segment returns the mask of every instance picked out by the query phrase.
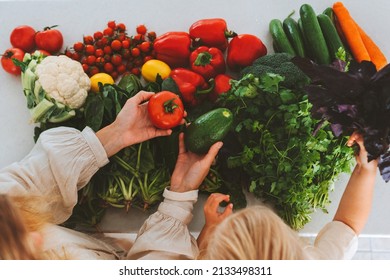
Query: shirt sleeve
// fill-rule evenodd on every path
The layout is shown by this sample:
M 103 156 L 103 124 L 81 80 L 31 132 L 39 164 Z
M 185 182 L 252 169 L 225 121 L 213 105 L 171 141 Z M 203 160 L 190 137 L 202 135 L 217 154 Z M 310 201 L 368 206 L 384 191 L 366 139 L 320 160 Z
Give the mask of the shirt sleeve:
M 198 249 L 195 238 L 191 235 L 188 226 L 193 217 L 192 212 L 194 203 L 197 201 L 198 194 L 198 190 L 181 193 L 173 192 L 166 189 L 163 194 L 164 200 L 159 206 L 157 211 L 153 214 L 145 221 L 140 230 L 134 243 L 127 256 L 128 259 L 194 259 L 198 253 Z
M 332 221 L 325 225 L 325 226 L 319 233 L 316 238 L 313 246 L 307 250 L 311 258 L 315 259 L 338 260 L 346 260 L 351 259 L 355 254 L 357 250 L 358 244 L 358 238 L 354 230 L 342 222 L 338 221 Z
M 0 171 L 0 193 L 8 193 L 12 195 L 29 195 L 44 196 L 50 198 L 47 205 L 37 211 L 50 211 L 54 220 L 53 223 L 61 223 L 70 217 L 73 208 L 77 202 L 77 191 L 86 185 L 99 168 L 108 163 L 108 159 L 105 150 L 91 128 L 87 127 L 81 132 L 79 130 L 67 127 L 58 127 L 46 131 L 41 134 L 37 142 L 29 154 L 19 162 L 14 163 Z

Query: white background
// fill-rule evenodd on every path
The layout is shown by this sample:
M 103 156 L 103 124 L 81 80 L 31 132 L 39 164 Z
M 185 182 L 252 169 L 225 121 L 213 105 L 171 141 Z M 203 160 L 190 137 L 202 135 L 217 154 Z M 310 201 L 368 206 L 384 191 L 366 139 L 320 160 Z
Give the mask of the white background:
M 304 3 L 310 3 L 316 12 L 320 13 L 327 7 L 332 5 L 335 1 L 307 0 L 309 1 L 265 0 L 201 0 L 193 1 L 173 0 L 81 1 L 0 1 L 0 52 L 10 47 L 9 36 L 13 28 L 19 25 L 25 24 L 33 26 L 37 30 L 41 30 L 46 26 L 59 25 L 58 29 L 64 34 L 64 47 L 71 46 L 77 41 L 81 41 L 83 35 L 92 35 L 94 31 L 103 30 L 106 26 L 107 21 L 112 20 L 125 23 L 130 34 L 134 32 L 136 25 L 144 24 L 159 35 L 168 31 L 188 31 L 189 26 L 195 21 L 204 18 L 222 17 L 228 22 L 228 28 L 238 33 L 247 33 L 254 34 L 261 38 L 268 48 L 269 52 L 273 52 L 271 39 L 268 30 L 268 24 L 272 18 L 278 18 L 282 20 L 294 10 L 296 19 L 299 13 L 299 7 Z M 34 125 L 29 123 L 29 113 L 27 109 L 20 82 L 20 78 L 12 76 L 1 70 L 0 72 L 0 168 L 21 159 L 29 152 L 33 145 L 33 131 Z M 347 0 L 343 2 L 359 25 L 366 31 L 379 46 L 390 60 L 390 39 L 388 32 L 390 9 L 390 2 L 383 0 L 378 1 Z M 390 185 L 384 183 L 378 175 L 373 210 L 363 234 L 376 235 L 390 234 L 390 222 L 388 218 L 390 211 Z M 306 226 L 303 232 L 308 233 L 316 233 L 327 221 L 331 220 L 339 199 L 346 183 L 348 176 L 342 176 L 335 186 L 335 191 L 331 195 L 333 202 L 329 208 L 329 214 L 317 213 L 313 214 L 313 221 Z M 200 206 L 195 213 L 196 218 L 192 226 L 196 230 L 202 222 Z M 122 217 L 123 213 L 113 214 Z

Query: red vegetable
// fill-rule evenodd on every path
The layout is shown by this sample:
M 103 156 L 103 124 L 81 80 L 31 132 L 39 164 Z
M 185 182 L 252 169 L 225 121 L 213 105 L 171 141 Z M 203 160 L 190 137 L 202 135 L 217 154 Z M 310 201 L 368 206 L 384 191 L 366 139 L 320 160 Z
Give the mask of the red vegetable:
M 223 51 L 228 47 L 228 39 L 237 35 L 236 33 L 227 30 L 227 24 L 225 20 L 221 18 L 213 18 L 209 19 L 204 19 L 197 21 L 191 25 L 189 29 L 189 33 L 192 39 L 200 45 L 203 45 L 211 47 L 215 47 Z
M 215 102 L 221 94 L 223 94 L 230 90 L 231 88 L 230 80 L 233 78 L 228 75 L 224 74 L 218 74 L 214 79 L 215 83 L 214 88 L 212 92 L 209 96 L 210 101 Z
M 154 49 L 157 60 L 161 60 L 168 64 L 171 68 L 186 67 L 188 64 L 190 53 L 191 39 L 188 33 L 184 32 L 168 32 L 156 38 L 154 42 Z
M 1 57 L 1 63 L 4 70 L 9 73 L 15 75 L 20 75 L 22 69 L 18 66 L 16 66 L 12 60 L 14 58 L 20 61 L 23 61 L 24 53 L 25 55 L 24 51 L 18 48 L 8 48 Z
M 185 104 L 189 106 L 195 106 L 199 104 L 203 101 L 207 94 L 211 92 L 214 86 L 210 86 L 201 75 L 190 70 L 183 68 L 177 68 L 171 71 L 170 76 L 176 83 L 181 94 L 182 99 Z
M 190 64 L 191 70 L 203 76 L 207 80 L 214 77 L 218 74 L 224 73 L 226 70 L 226 65 L 224 57 L 222 51 L 217 48 L 209 48 L 205 46 L 201 46 L 192 52 L 190 56 Z
M 259 38 L 253 35 L 249 34 L 242 34 L 233 38 L 230 42 L 228 47 L 227 60 L 227 64 L 229 68 L 233 71 L 238 71 L 242 68 L 249 66 L 258 58 L 267 54 L 267 48 Z
M 36 31 L 35 30 L 35 29 L 30 26 L 26 25 L 22 25 L 17 27 L 11 32 L 10 37 L 10 41 L 13 47 L 18 48 L 24 51 L 25 52 L 30 52 L 34 50 L 35 46 L 35 39 L 34 41 Z
M 59 30 L 55 29 L 51 29 L 57 26 L 53 26 L 51 27 L 45 27 L 43 31 L 38 31 L 35 36 L 35 42 L 38 49 L 46 50 L 47 51 L 53 54 L 58 52 L 62 47 L 63 43 L 63 38 L 62 34 Z
M 183 118 L 184 114 L 184 107 L 182 102 L 179 96 L 173 92 L 167 91 L 162 91 L 157 93 L 150 98 L 148 104 L 148 113 L 151 121 L 153 125 L 161 129 L 169 129 L 174 127 L 180 124 Z

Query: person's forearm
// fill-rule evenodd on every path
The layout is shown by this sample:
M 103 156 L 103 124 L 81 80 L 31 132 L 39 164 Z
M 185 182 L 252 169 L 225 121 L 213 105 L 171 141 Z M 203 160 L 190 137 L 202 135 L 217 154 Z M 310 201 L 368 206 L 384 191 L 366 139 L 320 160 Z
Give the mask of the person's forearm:
M 377 163 L 375 160 L 364 166 L 357 165 L 354 170 L 347 185 L 342 197 L 334 218 L 335 221 L 340 221 L 349 226 L 358 234 L 363 230 L 369 215 L 371 209 L 375 182 L 377 169 Z
M 121 136 L 118 129 L 116 129 L 115 123 L 113 123 L 103 128 L 97 132 L 96 131 L 96 135 L 104 148 L 106 152 L 108 158 L 114 155 L 122 149 L 123 147 L 120 140 Z
M 204 226 L 199 234 L 198 239 L 197 237 L 197 242 L 199 250 L 200 251 L 204 250 L 207 246 L 208 237 L 209 238 L 212 231 L 212 228 L 208 227 L 209 226 Z

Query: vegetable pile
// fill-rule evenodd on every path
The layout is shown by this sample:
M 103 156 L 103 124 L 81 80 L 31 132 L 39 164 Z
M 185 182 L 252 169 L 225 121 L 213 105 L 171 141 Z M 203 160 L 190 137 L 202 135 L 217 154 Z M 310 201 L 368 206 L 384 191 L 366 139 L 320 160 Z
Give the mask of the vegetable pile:
M 297 65 L 312 79 L 313 83 L 305 87 L 309 95 L 309 101 L 313 104 L 312 111 L 313 116 L 323 121 L 318 126 L 320 128 L 324 121 L 331 123 L 332 132 L 337 136 L 350 135 L 355 131 L 360 132 L 364 138 L 364 144 L 368 153 L 368 160 L 379 159 L 379 169 L 383 178 L 387 183 L 390 179 L 390 172 L 389 168 L 390 156 L 389 150 L 390 136 L 389 137 L 390 126 L 389 119 L 390 115 L 389 106 L 390 94 L 389 90 L 390 82 L 390 65 L 386 66 L 377 72 L 375 66 L 372 62 L 366 61 L 359 63 L 352 62 L 348 72 L 341 71 L 333 67 L 325 66 L 320 66 L 306 60 L 295 58 L 293 62 Z
M 351 163 L 353 156 L 352 150 L 346 146 L 346 138 L 336 138 L 332 133 L 327 122 L 313 134 L 318 122 L 312 118 L 310 113 L 312 106 L 308 99 L 303 87 L 311 81 L 289 60 L 293 57 L 285 53 L 276 53 L 259 58 L 253 64 L 242 71 L 243 76 L 240 80 L 232 81 L 232 90 L 218 101 L 234 112 L 234 130 L 230 133 L 236 142 L 224 144 L 228 168 L 238 168 L 243 175 L 250 192 L 259 198 L 273 205 L 280 215 L 289 224 L 296 229 L 302 228 L 310 219 L 310 215 L 316 208 L 325 210 L 329 202 L 329 193 L 335 180 L 340 173 L 350 171 Z
M 299 12 L 300 18 L 296 20 L 292 18 L 293 13 L 283 20 L 276 19 L 270 20 L 269 29 L 273 39 L 273 44 L 275 52 L 285 52 L 295 56 L 308 58 L 321 65 L 328 65 L 338 59 L 340 53 L 345 52 L 348 59 L 352 59 L 358 62 L 365 61 L 372 61 L 378 70 L 387 64 L 387 59 L 375 43 L 354 20 L 347 9 L 342 2 L 335 2 L 332 7 L 328 7 L 322 14 L 316 14 L 313 8 L 308 4 L 303 4 L 300 8 Z
M 188 150 L 204 154 L 214 142 L 222 140 L 224 144 L 207 177 L 200 187 L 200 191 L 229 193 L 236 209 L 246 206 L 245 190 L 274 207 L 282 218 L 294 229 L 300 229 L 308 222 L 314 209 L 326 210 L 333 184 L 341 173 L 350 172 L 354 150 L 346 146 L 347 137 L 355 130 L 362 132 L 371 159 L 380 157 L 380 168 L 385 180 L 389 180 L 388 128 L 387 119 L 387 85 L 388 69 L 384 56 L 364 31 L 349 17 L 349 27 L 345 27 L 346 12 L 340 12 L 339 2 L 318 16 L 308 3 L 301 6 L 299 20 L 294 20 L 291 14 L 283 21 L 274 18 L 268 25 L 272 36 L 275 53 L 270 55 L 260 38 L 251 34 L 238 34 L 228 29 L 226 21 L 221 18 L 202 19 L 195 22 L 185 31 L 169 31 L 159 36 L 142 25 L 135 27 L 136 35 L 129 34 L 125 24 L 109 21 L 104 31 L 98 31 L 67 48 L 58 56 L 46 56 L 40 52 L 25 55 L 22 62 L 13 60 L 16 66 L 21 67 L 23 88 L 33 121 L 39 123 L 35 131 L 35 139 L 44 130 L 61 125 L 83 129 L 86 125 L 96 131 L 114 121 L 126 101 L 142 89 L 156 93 L 149 101 L 148 112 L 152 122 L 158 128 L 173 128 L 172 136 L 154 139 L 124 149 L 110 159 L 110 163 L 96 173 L 86 187 L 79 192 L 80 201 L 67 225 L 71 226 L 74 222 L 96 225 L 108 207 L 124 208 L 128 212 L 131 208 L 152 209 L 162 198 L 162 192 L 169 182 L 178 155 L 178 136 L 183 130 L 186 134 L 185 143 Z M 369 56 L 359 58 L 355 40 L 360 37 Z M 188 126 L 181 124 L 185 111 Z M 355 35 L 348 35 L 352 28 L 356 31 Z

